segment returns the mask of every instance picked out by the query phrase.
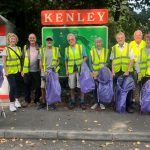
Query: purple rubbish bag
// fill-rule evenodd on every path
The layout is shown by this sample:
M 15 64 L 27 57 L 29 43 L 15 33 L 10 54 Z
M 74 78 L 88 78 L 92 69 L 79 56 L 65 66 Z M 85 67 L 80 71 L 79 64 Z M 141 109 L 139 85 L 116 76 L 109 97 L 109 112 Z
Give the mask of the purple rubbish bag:
M 141 112 L 144 112 L 149 113 L 150 111 L 150 80 L 148 80 L 143 86 L 141 92 L 141 98 L 140 102 L 141 108 Z
M 80 84 L 81 92 L 86 93 L 87 93 L 95 89 L 95 85 L 93 77 L 92 78 L 91 73 L 88 66 L 87 66 L 86 62 L 83 61 L 82 65 L 81 66 L 81 70 L 80 74 L 79 79 Z
M 112 100 L 114 94 L 113 89 L 113 83 L 112 74 L 110 70 L 108 69 L 110 68 L 108 68 L 104 66 L 104 67 L 99 70 L 99 73 L 97 78 L 99 82 L 98 89 L 98 96 L 100 101 L 106 103 L 110 103 Z
M 61 87 L 58 79 L 55 72 L 51 70 L 50 70 L 47 75 L 47 79 L 46 90 L 46 100 L 48 104 L 49 105 L 57 102 L 61 102 Z

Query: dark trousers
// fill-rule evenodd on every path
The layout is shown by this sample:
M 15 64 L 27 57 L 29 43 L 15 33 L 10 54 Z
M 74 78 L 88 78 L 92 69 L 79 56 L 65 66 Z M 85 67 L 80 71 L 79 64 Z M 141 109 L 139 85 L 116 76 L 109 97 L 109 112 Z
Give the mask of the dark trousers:
M 41 79 L 40 72 L 30 72 L 24 75 L 24 87 L 25 91 L 24 89 L 25 95 L 25 101 L 29 103 L 31 102 L 31 94 L 32 86 L 35 90 L 35 94 L 34 103 L 40 102 L 39 101 L 39 99 L 41 95 Z
M 96 103 L 100 103 L 100 99 L 99 101 L 97 93 L 98 91 L 98 84 L 99 84 L 97 80 L 93 80 L 95 81 L 95 90 L 94 88 L 93 93 L 94 99 Z
M 133 90 L 130 90 L 127 95 L 126 102 L 126 107 L 128 108 L 132 108 L 133 107 L 133 103 L 132 99 L 133 95 Z M 116 89 L 117 84 L 117 80 L 119 76 L 124 74 L 125 73 L 121 71 L 117 73 L 116 72 L 114 79 L 113 78 L 114 89 Z M 133 78 L 134 76 L 134 75 L 132 72 L 128 74 L 131 75 Z
M 7 78 L 10 88 L 9 94 L 10 102 L 14 102 L 15 100 L 15 98 L 19 98 L 20 94 L 19 92 L 20 82 L 21 75 L 19 71 L 18 73 L 14 74 L 9 74 L 7 77 Z

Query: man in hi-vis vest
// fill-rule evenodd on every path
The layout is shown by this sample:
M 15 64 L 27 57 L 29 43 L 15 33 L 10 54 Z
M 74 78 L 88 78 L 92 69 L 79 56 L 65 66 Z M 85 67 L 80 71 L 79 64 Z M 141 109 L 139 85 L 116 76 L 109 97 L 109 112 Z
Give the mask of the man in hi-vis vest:
M 135 68 L 137 64 L 137 60 L 139 56 L 141 49 L 145 48 L 146 47 L 146 43 L 143 39 L 142 41 L 143 35 L 143 34 L 141 30 L 136 30 L 134 33 L 134 40 L 130 42 L 130 49 L 133 51 L 134 55 L 134 69 L 133 67 L 134 71 L 134 79 L 136 84 L 138 80 L 138 77 L 137 72 Z M 133 92 L 133 101 L 135 101 L 135 98 L 137 94 L 137 91 L 139 94 L 139 89 L 137 85 L 136 88 Z
M 81 67 L 82 62 L 87 60 L 87 56 L 86 51 L 81 44 L 76 44 L 76 39 L 74 34 L 71 33 L 67 35 L 67 39 L 69 44 L 69 46 L 65 48 L 65 61 L 66 75 L 69 79 L 69 86 L 71 90 L 70 95 L 71 93 L 71 98 L 69 104 L 69 108 L 72 109 L 74 108 L 76 104 L 75 101 L 75 87 L 78 86 L 76 87 L 80 88 L 79 78 L 79 74 Z M 84 99 L 84 93 L 81 92 L 80 97 L 80 106 L 82 109 L 86 109 L 86 107 Z
M 95 81 L 95 90 L 93 92 L 95 103 L 91 108 L 91 109 L 95 109 L 99 107 L 97 106 L 100 106 L 101 110 L 105 109 L 105 107 L 100 101 L 99 99 L 98 101 L 97 93 L 98 83 L 97 79 L 98 71 L 103 67 L 108 65 L 108 60 L 109 50 L 105 48 L 103 48 L 103 42 L 102 38 L 98 37 L 94 39 L 95 46 L 92 47 L 90 51 L 90 58 L 89 56 L 90 64 L 90 69 L 92 72 L 93 77 Z
M 53 38 L 49 36 L 47 37 L 46 38 L 46 47 L 41 47 L 40 50 L 40 59 L 41 75 L 41 94 L 42 92 L 41 99 L 42 101 L 39 107 L 38 108 L 38 109 L 42 109 L 46 107 L 45 90 L 46 78 L 48 70 L 53 69 L 57 74 L 60 68 L 59 64 L 60 62 L 60 54 L 59 49 L 58 47 L 54 47 L 53 45 L 54 41 L 53 43 Z M 56 108 L 55 104 L 51 104 L 49 107 L 51 108 L 49 109 L 55 110 Z M 58 74 L 57 75 L 58 77 Z
M 114 78 L 114 83 L 116 87 L 117 83 L 117 80 L 120 75 L 123 75 L 128 76 L 129 74 L 133 75 L 133 70 L 134 56 L 133 51 L 129 49 L 129 44 L 125 42 L 125 34 L 123 32 L 119 32 L 116 36 L 116 38 L 117 44 L 112 47 L 112 50 L 110 58 L 112 61 L 112 74 Z M 127 112 L 132 113 L 134 112 L 132 105 L 133 104 L 132 100 L 132 96 L 133 90 L 130 90 L 127 96 L 126 103 L 126 108 Z

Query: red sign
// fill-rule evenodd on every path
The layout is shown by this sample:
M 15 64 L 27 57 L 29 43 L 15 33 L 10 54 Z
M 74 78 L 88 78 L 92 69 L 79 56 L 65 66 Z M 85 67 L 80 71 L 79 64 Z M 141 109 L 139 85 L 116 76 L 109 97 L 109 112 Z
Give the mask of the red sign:
M 5 36 L 6 34 L 6 28 L 3 24 L 2 27 L 0 24 L 0 36 Z
M 108 22 L 108 9 L 89 9 L 85 10 L 45 10 L 41 12 L 41 19 L 42 25 L 69 25 L 90 24 L 107 24 Z

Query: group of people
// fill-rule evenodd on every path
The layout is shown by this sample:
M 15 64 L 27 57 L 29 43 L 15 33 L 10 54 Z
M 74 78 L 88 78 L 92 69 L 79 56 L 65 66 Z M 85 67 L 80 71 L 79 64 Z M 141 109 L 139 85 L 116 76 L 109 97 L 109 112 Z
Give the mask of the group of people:
M 113 46 L 111 51 L 103 47 L 103 41 L 102 37 L 98 37 L 94 39 L 94 46 L 92 47 L 88 56 L 85 48 L 81 44 L 77 44 L 75 35 L 71 33 L 67 34 L 67 39 L 69 46 L 65 48 L 65 63 L 66 75 L 68 78 L 68 82 L 70 90 L 70 97 L 68 106 L 71 110 L 76 107 L 75 88 L 80 88 L 79 76 L 80 76 L 81 65 L 84 60 L 86 63 L 89 58 L 89 66 L 91 74 L 94 79 L 95 83 L 95 89 L 93 92 L 95 104 L 91 106 L 91 109 L 102 108 L 100 109 L 105 109 L 105 105 L 97 98 L 97 78 L 98 72 L 102 67 L 111 65 L 110 69 L 111 69 L 114 82 L 114 86 L 116 86 L 117 78 L 121 75 L 127 76 L 131 75 L 134 79 L 136 83 L 140 83 L 141 86 L 149 79 L 150 75 L 150 34 L 146 34 L 143 41 L 143 36 L 142 31 L 138 30 L 134 32 L 134 40 L 129 43 L 125 43 L 125 35 L 122 31 L 116 34 L 116 38 L 117 44 Z M 47 72 L 51 69 L 56 72 L 59 79 L 60 59 L 60 53 L 58 47 L 54 47 L 53 42 L 54 44 L 53 37 L 46 37 L 46 47 L 40 47 L 36 42 L 36 34 L 31 33 L 28 38 L 28 43 L 24 47 L 22 51 L 17 45 L 18 39 L 17 35 L 13 33 L 9 33 L 7 37 L 7 42 L 8 46 L 4 48 L 3 52 L 1 53 L 4 66 L 4 70 L 10 87 L 10 105 L 9 107 L 10 111 L 16 111 L 21 105 L 25 107 L 31 104 L 31 88 L 33 83 L 35 91 L 34 103 L 40 103 L 39 108 L 46 108 L 46 103 L 45 92 Z M 126 108 L 127 112 L 132 113 L 134 112 L 133 101 L 134 98 L 132 89 L 128 94 L 126 101 Z M 19 99 L 19 79 L 21 75 L 23 77 L 24 85 L 24 90 L 25 100 L 24 104 L 20 104 Z M 80 92 L 80 106 L 82 109 L 86 109 L 86 105 L 84 96 L 84 92 Z M 56 109 L 56 105 L 50 105 L 51 109 Z

